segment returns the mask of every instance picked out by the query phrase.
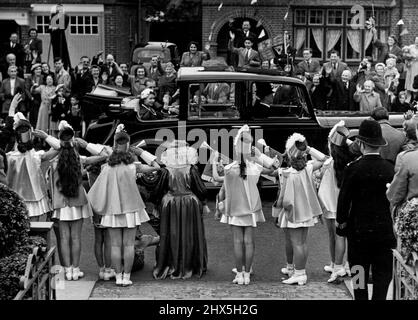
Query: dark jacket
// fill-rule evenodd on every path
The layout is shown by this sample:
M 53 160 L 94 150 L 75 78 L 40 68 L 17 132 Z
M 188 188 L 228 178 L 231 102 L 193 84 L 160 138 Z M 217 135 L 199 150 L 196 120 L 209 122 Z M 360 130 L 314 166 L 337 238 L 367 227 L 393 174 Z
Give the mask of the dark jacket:
M 378 155 L 371 154 L 363 156 L 357 160 L 349 164 L 344 171 L 342 184 L 339 195 L 337 209 L 337 215 L 336 219 L 339 224 L 347 223 L 347 227 L 343 230 L 349 241 L 367 244 L 369 247 L 374 245 L 379 248 L 388 247 L 394 248 L 396 244 L 390 210 L 389 202 L 386 197 L 386 184 L 392 181 L 394 174 L 394 165 L 383 159 Z M 341 234 L 340 228 L 337 233 Z
M 356 85 L 353 80 L 349 81 L 348 89 L 341 79 L 333 80 L 331 77 L 332 90 L 332 94 L 330 99 L 330 103 L 329 110 L 342 110 L 359 111 L 359 104 L 354 101 L 354 94 L 356 91 Z
M 317 86 L 312 86 L 309 91 L 313 105 L 315 109 L 323 110 L 327 110 L 328 108 L 327 102 L 328 98 L 328 94 L 330 93 L 331 89 L 331 85 L 328 80 L 328 79 L 322 77 L 320 80 L 320 84 Z

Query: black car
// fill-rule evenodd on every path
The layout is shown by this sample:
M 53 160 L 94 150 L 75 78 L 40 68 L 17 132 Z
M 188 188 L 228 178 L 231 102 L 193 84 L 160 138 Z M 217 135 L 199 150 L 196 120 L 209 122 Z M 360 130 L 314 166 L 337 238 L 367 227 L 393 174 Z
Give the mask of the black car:
M 285 150 L 285 142 L 292 133 L 298 132 L 306 136 L 309 144 L 325 152 L 329 130 L 340 120 L 344 120 L 348 128 L 358 128 L 362 120 L 370 115 L 366 114 L 340 111 L 319 113 L 314 110 L 305 84 L 301 80 L 268 72 L 264 73 L 225 71 L 211 71 L 201 67 L 195 68 L 179 68 L 177 80 L 179 91 L 179 114 L 159 120 L 142 120 L 135 116 L 126 119 L 127 111 L 121 106 L 109 107 L 106 115 L 90 126 L 86 133 L 86 139 L 92 142 L 112 144 L 113 134 L 117 125 L 122 122 L 130 135 L 132 144 L 144 140 L 151 151 L 159 154 L 159 147 L 163 141 L 174 138 L 188 141 L 190 145 L 198 148 L 204 142 L 225 155 L 232 156 L 232 141 L 238 130 L 245 123 L 252 129 L 255 142 L 263 138 L 269 146 L 281 152 Z M 389 116 L 393 125 L 400 128 L 404 117 L 398 114 Z M 200 162 L 207 160 L 207 154 L 203 153 Z

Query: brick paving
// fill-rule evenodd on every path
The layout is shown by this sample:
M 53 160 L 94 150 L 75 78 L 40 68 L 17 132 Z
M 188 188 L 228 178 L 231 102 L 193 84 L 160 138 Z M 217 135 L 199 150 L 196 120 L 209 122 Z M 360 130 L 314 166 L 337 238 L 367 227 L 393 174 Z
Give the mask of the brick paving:
M 210 281 L 188 280 L 184 281 L 167 279 L 165 280 L 155 280 L 139 282 L 134 282 L 133 286 L 129 287 L 116 287 L 114 281 L 110 282 L 101 281 L 97 283 L 89 299 L 98 300 L 130 299 L 153 300 L 240 300 L 242 299 L 260 300 L 352 300 L 351 296 L 344 283 L 336 284 L 330 284 L 323 282 L 309 282 L 303 286 L 291 286 L 276 282 L 255 281 L 246 286 L 217 281 Z

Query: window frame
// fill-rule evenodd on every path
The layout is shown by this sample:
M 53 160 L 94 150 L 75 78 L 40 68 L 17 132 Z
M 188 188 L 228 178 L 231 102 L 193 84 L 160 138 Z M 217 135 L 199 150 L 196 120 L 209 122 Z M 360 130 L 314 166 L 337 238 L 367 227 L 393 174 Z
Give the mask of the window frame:
M 100 35 L 99 20 L 99 16 L 95 15 L 87 14 L 81 14 L 79 15 L 71 15 L 70 17 L 69 28 L 69 32 L 71 35 L 82 36 L 98 36 Z M 89 23 L 86 23 L 87 18 L 89 18 Z M 88 33 L 86 32 L 87 28 L 89 28 L 89 32 Z M 95 22 L 97 23 L 93 23 L 93 20 L 97 21 Z M 93 32 L 94 29 L 97 32 Z M 79 31 L 82 30 L 82 32 Z M 97 19 L 92 19 L 95 18 Z M 73 30 L 74 27 L 74 32 Z
M 332 29 L 337 27 L 342 28 L 343 31 L 340 39 L 341 43 L 341 60 L 348 62 L 351 64 L 358 63 L 366 56 L 366 48 L 364 43 L 365 39 L 366 28 L 360 28 L 361 35 L 361 51 L 358 58 L 348 58 L 348 51 L 349 41 L 347 37 L 347 32 L 350 27 L 351 18 L 355 15 L 350 12 L 350 8 L 346 6 L 339 6 L 331 9 L 324 7 L 314 7 L 310 8 L 298 7 L 294 7 L 293 12 L 293 45 L 296 46 L 296 31 L 299 29 L 305 29 L 306 37 L 302 46 L 298 51 L 295 60 L 298 62 L 303 60 L 302 53 L 303 48 L 308 47 L 311 42 L 311 30 L 315 28 L 323 28 L 323 45 L 321 57 L 312 57 L 323 63 L 329 61 L 329 56 L 327 51 L 326 53 L 326 36 L 327 30 Z M 376 22 L 376 27 L 379 37 L 382 30 L 385 30 L 387 35 L 390 35 L 391 18 L 392 11 L 385 8 L 375 8 Z M 332 11 L 340 11 L 342 14 L 342 24 L 328 24 L 329 14 Z M 311 11 L 322 11 L 322 24 L 317 23 L 311 24 Z M 301 11 L 305 11 L 307 19 L 305 24 L 300 23 L 296 23 L 296 14 Z M 365 13 L 365 19 L 368 19 L 371 15 L 372 10 L 371 7 L 367 7 Z M 380 24 L 380 21 L 385 14 L 385 24 Z M 373 49 L 372 53 L 375 58 L 375 49 Z
M 37 31 L 38 35 L 44 35 L 49 33 L 50 20 L 50 16 L 48 15 L 42 14 L 38 14 L 40 15 L 36 15 L 35 22 L 35 27 Z M 40 17 L 42 21 L 40 24 L 38 21 L 38 20 Z M 39 28 L 43 28 L 41 32 Z

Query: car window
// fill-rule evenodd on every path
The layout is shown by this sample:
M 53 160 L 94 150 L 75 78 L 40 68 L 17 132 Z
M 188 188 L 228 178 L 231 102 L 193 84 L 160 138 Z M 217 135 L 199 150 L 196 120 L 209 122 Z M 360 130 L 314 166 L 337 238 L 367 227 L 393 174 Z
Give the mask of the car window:
M 239 118 L 240 114 L 236 106 L 235 95 L 236 83 L 232 82 L 208 82 L 206 83 L 194 83 L 189 85 L 188 90 L 188 99 L 189 103 L 188 112 L 188 119 L 232 119 Z
M 251 84 L 252 104 L 252 110 L 251 114 L 253 118 L 266 118 L 289 117 L 307 117 L 309 114 L 304 93 L 300 87 L 291 83 L 273 82 L 254 82 Z
M 167 48 L 163 50 L 155 48 L 156 49 L 138 48 L 134 50 L 133 58 L 134 56 L 134 61 L 136 61 L 139 59 L 143 62 L 149 62 L 153 56 L 160 56 L 163 62 L 167 62 L 171 60 L 171 56 L 170 52 Z

